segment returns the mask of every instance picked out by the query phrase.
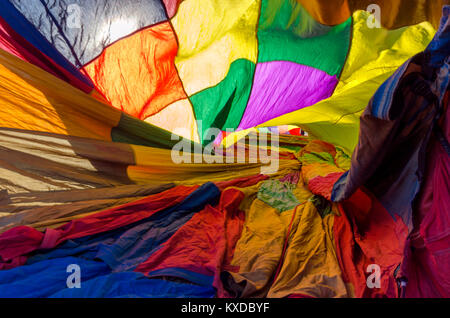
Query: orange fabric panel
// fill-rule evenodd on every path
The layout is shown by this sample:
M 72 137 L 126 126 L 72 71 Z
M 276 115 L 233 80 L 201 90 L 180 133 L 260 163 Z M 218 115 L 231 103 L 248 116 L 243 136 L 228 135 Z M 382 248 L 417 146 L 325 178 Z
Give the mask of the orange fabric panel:
M 111 105 L 133 116 L 143 120 L 157 113 L 169 105 L 179 100 L 187 98 L 173 61 L 179 50 L 174 32 L 169 22 L 165 22 L 138 32 L 117 42 L 104 50 L 101 56 L 84 67 L 85 72 L 90 76 L 96 87 L 105 97 Z
M 200 142 L 198 131 L 198 128 L 193 108 L 189 99 L 184 99 L 168 106 L 163 110 L 145 120 L 146 122 L 171 132 L 185 138 L 192 140 L 196 142 Z
M 122 113 L 100 102 L 91 96 L 81 91 L 70 84 L 58 78 L 39 67 L 24 61 L 5 51 L 0 50 L 0 127 L 43 132 L 111 141 L 111 128 L 117 126 L 121 118 Z

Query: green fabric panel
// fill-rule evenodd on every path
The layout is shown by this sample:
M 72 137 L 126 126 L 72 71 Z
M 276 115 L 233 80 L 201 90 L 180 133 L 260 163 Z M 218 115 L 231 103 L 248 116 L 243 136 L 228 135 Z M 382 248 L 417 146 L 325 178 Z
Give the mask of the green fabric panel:
M 177 140 L 172 140 L 172 133 L 156 126 L 152 125 L 123 113 L 121 118 L 117 127 L 112 128 L 111 133 L 112 142 L 118 142 L 164 149 L 171 149 L 184 138 L 181 137 Z M 193 145 L 196 144 L 190 140 L 184 139 Z M 197 147 L 191 147 L 191 149 L 201 149 Z
M 292 209 L 299 205 L 300 203 L 292 191 L 296 188 L 296 185 L 288 182 L 282 182 L 278 180 L 268 180 L 262 184 L 260 188 L 257 196 L 259 200 L 260 200 L 281 212 L 287 211 Z
M 249 60 L 243 59 L 238 59 L 231 64 L 229 71 L 225 79 L 215 86 L 202 91 L 190 97 L 195 113 L 196 119 L 202 121 L 202 125 L 199 125 L 199 134 L 203 144 L 209 144 L 211 140 L 204 140 L 205 132 L 211 127 L 223 130 L 227 128 L 237 128 L 240 122 L 247 105 L 248 100 L 250 96 L 255 68 L 255 64 Z
M 323 25 L 315 21 L 297 1 L 293 0 L 263 0 L 258 31 L 259 49 L 258 63 L 274 61 L 289 61 L 319 69 L 327 73 L 332 76 L 339 76 L 344 66 L 350 45 L 352 18 L 341 24 L 333 27 Z
M 310 153 L 307 153 L 301 156 L 300 160 L 304 165 L 315 163 L 322 163 L 329 164 L 334 166 L 335 164 L 333 156 L 329 153 L 323 152 L 321 153 L 314 152 Z
M 328 215 L 333 214 L 332 206 L 331 202 L 321 196 L 317 195 L 315 195 L 311 200 L 321 217 L 324 218 Z

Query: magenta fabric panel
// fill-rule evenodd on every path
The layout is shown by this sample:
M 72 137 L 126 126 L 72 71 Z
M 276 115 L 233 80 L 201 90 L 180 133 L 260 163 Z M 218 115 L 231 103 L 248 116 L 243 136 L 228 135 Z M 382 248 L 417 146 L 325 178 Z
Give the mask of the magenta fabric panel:
M 182 0 L 163 0 L 164 4 L 165 5 L 168 17 L 170 18 L 174 17 L 178 9 L 178 7 L 180 3 Z
M 258 125 L 284 114 L 316 104 L 318 102 L 331 96 L 338 82 L 337 76 L 329 76 L 326 72 L 307 66 L 287 61 L 272 61 L 274 62 L 261 63 L 257 64 L 252 92 L 246 110 L 239 126 L 240 129 L 247 129 Z
M 442 264 L 450 264 L 450 161 L 448 155 L 438 139 L 432 136 L 428 150 L 425 178 L 415 209 L 416 218 L 415 231 L 411 234 L 407 253 L 403 265 L 403 271 L 408 279 L 406 298 L 450 298 L 450 267 Z M 441 129 L 445 138 L 450 141 L 450 104 L 443 118 Z

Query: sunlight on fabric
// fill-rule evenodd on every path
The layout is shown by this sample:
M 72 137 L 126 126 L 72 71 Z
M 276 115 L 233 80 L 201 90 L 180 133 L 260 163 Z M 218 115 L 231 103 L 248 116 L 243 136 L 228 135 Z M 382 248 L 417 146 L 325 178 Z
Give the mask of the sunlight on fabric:
M 122 17 L 117 19 L 116 19 L 109 23 L 105 27 L 100 34 L 109 33 L 110 37 L 113 42 L 128 35 L 132 33 L 137 29 L 136 22 L 136 21 Z

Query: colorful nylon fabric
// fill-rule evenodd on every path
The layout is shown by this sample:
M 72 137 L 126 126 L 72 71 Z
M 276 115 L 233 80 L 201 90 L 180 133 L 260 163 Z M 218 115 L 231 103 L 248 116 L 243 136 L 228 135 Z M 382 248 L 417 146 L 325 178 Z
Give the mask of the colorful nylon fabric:
M 338 0 L 165 0 L 119 1 L 5 0 L 0 2 L 0 297 L 109 298 L 113 297 L 302 298 L 449 297 L 450 273 L 441 266 L 449 260 L 449 177 L 450 6 L 447 0 Z M 82 269 L 81 289 L 68 287 L 68 268 L 75 264 Z M 371 285 L 373 267 L 380 274 L 376 288 Z

